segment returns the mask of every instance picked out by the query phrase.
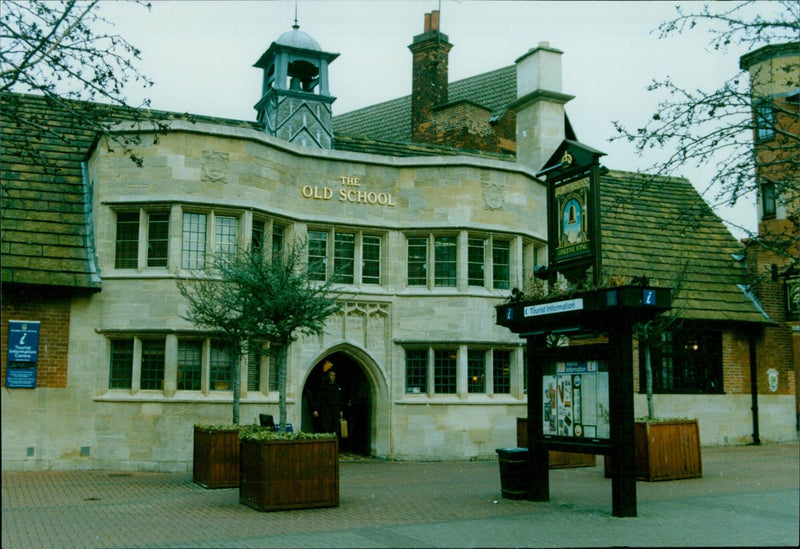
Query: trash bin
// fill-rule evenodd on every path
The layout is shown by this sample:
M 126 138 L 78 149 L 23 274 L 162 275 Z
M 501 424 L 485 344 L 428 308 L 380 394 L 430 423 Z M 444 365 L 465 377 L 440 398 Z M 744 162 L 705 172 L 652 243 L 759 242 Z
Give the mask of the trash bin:
M 501 487 L 502 497 L 510 499 L 524 499 L 528 497 L 530 487 L 532 480 L 528 459 L 528 448 L 506 448 L 504 449 L 497 449 L 500 471 Z

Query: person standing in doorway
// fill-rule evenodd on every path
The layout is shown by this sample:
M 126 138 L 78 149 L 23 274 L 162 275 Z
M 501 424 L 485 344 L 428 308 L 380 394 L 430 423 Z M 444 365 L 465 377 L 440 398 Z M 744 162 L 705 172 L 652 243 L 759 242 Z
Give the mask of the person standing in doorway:
M 336 373 L 331 362 L 327 360 L 323 366 L 324 378 L 319 389 L 313 414 L 319 425 L 319 432 L 326 433 L 336 433 L 338 438 L 340 435 L 340 421 L 343 416 L 343 408 L 344 400 L 342 388 L 336 382 Z

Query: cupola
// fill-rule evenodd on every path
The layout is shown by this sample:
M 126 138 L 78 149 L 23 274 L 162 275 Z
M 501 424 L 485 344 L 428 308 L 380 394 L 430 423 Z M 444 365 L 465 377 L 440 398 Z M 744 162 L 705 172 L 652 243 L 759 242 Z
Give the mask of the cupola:
M 332 124 L 332 103 L 336 100 L 329 92 L 328 65 L 340 54 L 323 51 L 317 41 L 300 29 L 296 19 L 291 31 L 284 33 L 264 52 L 254 66 L 263 70 L 261 99 L 255 105 L 258 121 L 264 124 L 264 130 L 267 134 L 301 145 L 320 148 L 332 148 L 333 139 Z

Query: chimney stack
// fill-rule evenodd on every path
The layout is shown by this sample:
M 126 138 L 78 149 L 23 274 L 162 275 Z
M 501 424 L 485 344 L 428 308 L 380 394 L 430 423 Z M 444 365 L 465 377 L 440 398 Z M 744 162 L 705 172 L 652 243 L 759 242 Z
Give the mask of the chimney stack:
M 430 140 L 428 134 L 432 127 L 433 111 L 435 106 L 447 103 L 448 99 L 448 54 L 453 45 L 448 42 L 447 35 L 439 31 L 439 11 L 435 10 L 424 15 L 424 34 L 415 36 L 412 44 L 408 46 L 412 54 L 411 132 L 413 141 L 425 142 Z
M 563 51 L 550 47 L 549 42 L 541 42 L 538 46 L 516 60 L 517 74 L 517 100 L 509 106 L 518 113 L 516 127 L 517 161 L 539 171 L 565 138 L 565 113 L 564 104 L 575 97 L 562 93 L 561 57 Z

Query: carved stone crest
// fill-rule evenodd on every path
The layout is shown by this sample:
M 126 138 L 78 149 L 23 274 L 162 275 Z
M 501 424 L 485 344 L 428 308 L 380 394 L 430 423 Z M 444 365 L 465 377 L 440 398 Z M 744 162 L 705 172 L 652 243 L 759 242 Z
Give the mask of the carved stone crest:
M 499 183 L 490 181 L 483 181 L 483 194 L 485 207 L 490 210 L 499 210 L 503 208 L 504 201 L 503 190 L 503 185 Z
M 227 179 L 229 171 L 230 161 L 228 153 L 215 152 L 209 151 L 203 151 L 202 164 L 202 180 L 206 181 L 227 183 Z

